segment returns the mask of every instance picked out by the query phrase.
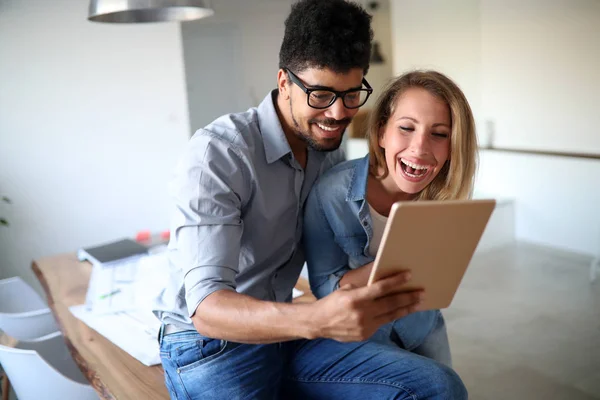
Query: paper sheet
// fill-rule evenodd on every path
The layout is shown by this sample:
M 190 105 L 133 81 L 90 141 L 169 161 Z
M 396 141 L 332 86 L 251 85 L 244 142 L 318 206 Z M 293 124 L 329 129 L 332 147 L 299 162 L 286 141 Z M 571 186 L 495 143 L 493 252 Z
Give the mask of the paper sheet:
M 169 270 L 166 250 L 152 254 L 119 262 L 114 262 L 109 265 L 98 264 L 93 266 L 86 298 L 86 305 L 89 310 L 97 314 L 103 314 L 147 308 L 158 294 L 163 289 L 164 283 L 168 278 Z
M 145 365 L 150 366 L 161 363 L 157 338 L 160 326 L 160 322 L 151 312 L 141 310 L 126 312 L 119 312 L 112 314 L 108 314 L 98 315 L 88 310 L 85 304 L 69 307 L 70 312 L 76 317 L 105 337 L 113 343 Z

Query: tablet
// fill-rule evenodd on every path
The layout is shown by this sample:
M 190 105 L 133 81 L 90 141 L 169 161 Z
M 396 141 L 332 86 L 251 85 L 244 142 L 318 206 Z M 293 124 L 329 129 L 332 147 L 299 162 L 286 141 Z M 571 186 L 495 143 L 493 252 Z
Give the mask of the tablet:
M 380 279 L 403 270 L 411 270 L 412 279 L 403 286 L 406 290 L 425 289 L 425 298 L 420 309 L 441 309 L 449 306 L 469 264 L 495 206 L 495 200 L 452 200 L 450 201 L 430 201 L 398 202 L 393 204 L 374 263 L 368 283 L 370 285 Z

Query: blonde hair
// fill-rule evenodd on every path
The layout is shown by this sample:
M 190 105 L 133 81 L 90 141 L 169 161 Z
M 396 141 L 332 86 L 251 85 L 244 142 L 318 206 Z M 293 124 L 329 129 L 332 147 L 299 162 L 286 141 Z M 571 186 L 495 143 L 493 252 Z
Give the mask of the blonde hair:
M 436 71 L 413 71 L 402 75 L 392 80 L 386 87 L 378 99 L 369 117 L 367 133 L 371 174 L 380 179 L 384 179 L 389 173 L 386 163 L 384 149 L 379 146 L 379 140 L 382 129 L 394 113 L 397 101 L 408 88 L 420 88 L 424 89 L 447 104 L 450 110 L 451 124 L 450 154 L 449 159 L 432 182 L 417 195 L 416 200 L 445 200 L 466 199 L 471 198 L 477 161 L 477 141 L 473 114 L 464 94 L 456 84 L 446 76 Z M 383 170 L 383 174 L 378 174 L 379 170 Z

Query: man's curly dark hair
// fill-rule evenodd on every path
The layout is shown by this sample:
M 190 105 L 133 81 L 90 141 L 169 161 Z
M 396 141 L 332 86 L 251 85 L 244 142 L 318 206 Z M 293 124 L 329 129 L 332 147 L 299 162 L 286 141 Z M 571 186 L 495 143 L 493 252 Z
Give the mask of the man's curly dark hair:
M 345 73 L 354 68 L 362 68 L 365 75 L 368 71 L 371 51 L 371 42 L 373 38 L 373 32 L 371 28 L 371 16 L 358 4 L 340 0 L 300 0 L 292 6 L 291 12 L 285 22 L 285 32 L 279 55 L 279 68 L 287 68 L 296 74 L 308 68 L 328 68 L 337 73 Z

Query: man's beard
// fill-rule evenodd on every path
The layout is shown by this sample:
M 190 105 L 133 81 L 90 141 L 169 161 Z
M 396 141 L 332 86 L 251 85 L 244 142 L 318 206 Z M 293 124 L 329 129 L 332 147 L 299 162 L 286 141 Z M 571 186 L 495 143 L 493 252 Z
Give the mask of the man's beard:
M 309 130 L 307 131 L 303 130 L 295 117 L 292 109 L 292 105 L 290 100 L 290 111 L 295 128 L 294 132 L 297 138 L 298 138 L 307 144 L 307 146 L 317 151 L 324 152 L 330 152 L 338 149 L 341 144 L 344 132 L 340 135 L 339 139 L 325 139 L 325 143 L 321 143 L 315 139 Z M 314 123 L 320 123 L 328 126 L 347 125 L 351 122 L 352 118 L 346 118 L 341 120 L 329 119 L 317 120 L 319 119 L 312 119 L 308 121 L 309 126 Z

